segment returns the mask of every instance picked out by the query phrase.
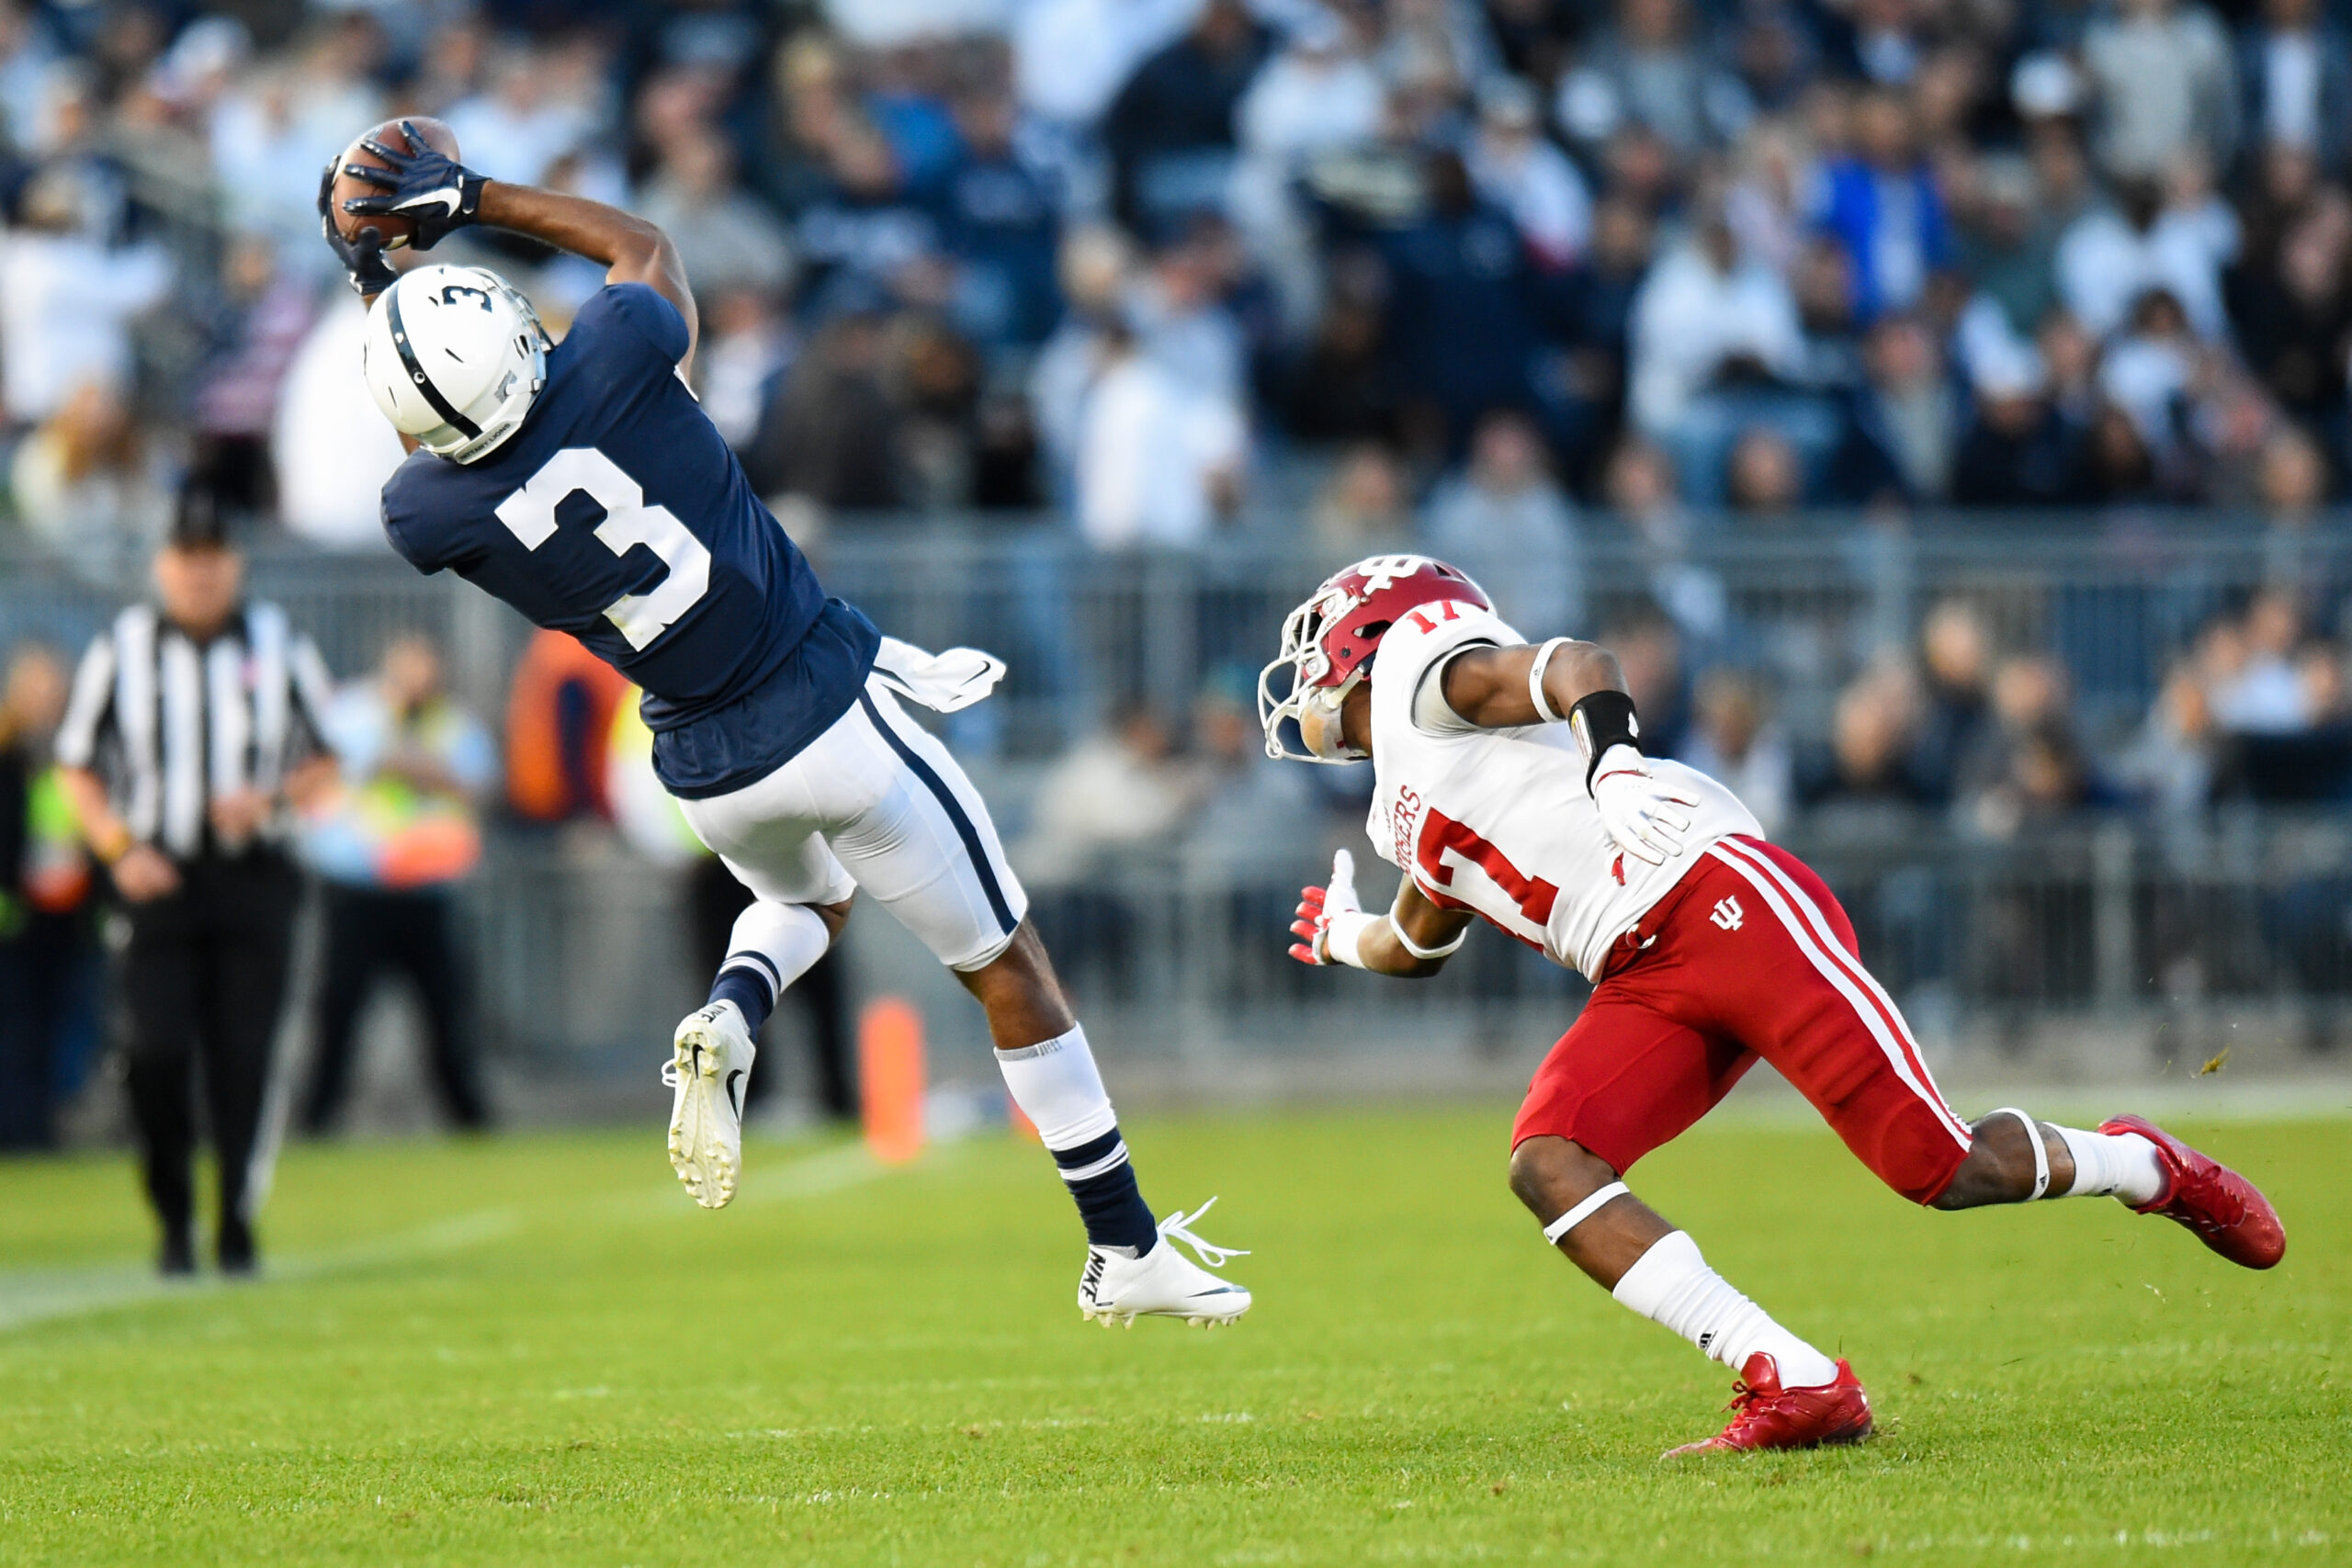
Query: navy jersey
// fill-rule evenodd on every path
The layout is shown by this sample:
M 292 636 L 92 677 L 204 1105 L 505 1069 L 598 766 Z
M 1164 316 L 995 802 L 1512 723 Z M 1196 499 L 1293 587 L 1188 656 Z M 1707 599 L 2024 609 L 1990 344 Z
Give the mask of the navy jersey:
M 569 633 L 643 688 L 657 773 L 672 794 L 693 799 L 724 793 L 772 772 L 830 727 L 856 699 L 878 646 L 878 633 L 854 608 L 826 597 L 807 560 L 752 491 L 735 457 L 675 370 L 689 341 L 681 313 L 648 285 L 609 286 L 588 302 L 547 362 L 547 384 L 516 433 L 487 455 L 464 466 L 418 450 L 383 488 L 383 525 L 395 549 L 424 572 L 452 569 L 542 626 Z

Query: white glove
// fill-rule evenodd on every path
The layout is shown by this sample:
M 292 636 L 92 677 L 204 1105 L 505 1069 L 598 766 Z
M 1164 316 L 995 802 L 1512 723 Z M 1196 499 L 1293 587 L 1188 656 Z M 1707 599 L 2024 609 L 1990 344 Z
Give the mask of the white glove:
M 1329 887 L 1305 887 L 1291 931 L 1302 940 L 1289 948 L 1290 956 L 1317 967 L 1336 964 L 1363 968 L 1359 944 L 1363 933 L 1382 918 L 1363 913 L 1353 881 L 1354 867 L 1351 853 L 1344 848 L 1336 852 Z
M 1674 793 L 1649 772 L 1646 760 L 1634 746 L 1613 745 L 1602 757 L 1591 782 L 1591 795 L 1606 830 L 1622 851 L 1654 866 L 1680 852 L 1690 820 L 1686 809 L 1696 807 L 1698 801 Z

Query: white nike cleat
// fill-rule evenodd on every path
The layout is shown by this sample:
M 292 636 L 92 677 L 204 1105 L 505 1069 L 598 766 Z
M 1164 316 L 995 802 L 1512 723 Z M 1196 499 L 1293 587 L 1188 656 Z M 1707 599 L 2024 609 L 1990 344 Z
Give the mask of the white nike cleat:
M 1248 1256 L 1247 1249 L 1226 1248 L 1204 1242 L 1188 1229 L 1217 1201 L 1214 1197 L 1190 1216 L 1179 1211 L 1158 1223 L 1160 1242 L 1138 1258 L 1125 1247 L 1091 1247 L 1077 1296 L 1082 1316 L 1108 1326 L 1118 1322 L 1131 1328 L 1138 1314 L 1182 1317 L 1189 1325 L 1206 1328 L 1232 1325 L 1252 1303 L 1250 1291 L 1210 1273 L 1182 1255 L 1173 1244 L 1180 1241 L 1193 1248 L 1210 1268 L 1222 1268 L 1232 1256 Z
M 675 1032 L 673 1058 L 662 1067 L 662 1081 L 675 1091 L 668 1135 L 669 1162 L 690 1194 L 705 1208 L 723 1208 L 735 1194 L 741 1165 L 742 1093 L 757 1052 L 741 1014 L 733 1002 L 721 1000 L 687 1016 Z

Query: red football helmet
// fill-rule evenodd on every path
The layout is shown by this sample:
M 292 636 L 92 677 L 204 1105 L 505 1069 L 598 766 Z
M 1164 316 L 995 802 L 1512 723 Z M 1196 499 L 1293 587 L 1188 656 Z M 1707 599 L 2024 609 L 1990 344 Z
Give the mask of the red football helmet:
M 1391 625 L 1408 610 L 1426 603 L 1454 601 L 1491 611 L 1491 602 L 1479 587 L 1458 569 L 1427 557 L 1402 554 L 1370 557 L 1334 574 L 1284 620 L 1280 655 L 1261 671 L 1258 705 L 1270 757 L 1332 763 L 1363 761 L 1366 754 L 1347 747 L 1340 736 L 1339 710 Z M 1284 718 L 1295 721 L 1306 752 L 1288 748 L 1279 729 Z M 1275 671 L 1286 666 L 1294 671 L 1290 692 L 1278 698 L 1272 688 Z

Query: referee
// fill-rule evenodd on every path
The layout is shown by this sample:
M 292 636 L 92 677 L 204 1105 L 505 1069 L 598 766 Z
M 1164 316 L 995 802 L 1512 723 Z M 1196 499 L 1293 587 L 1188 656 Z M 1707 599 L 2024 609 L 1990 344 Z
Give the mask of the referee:
M 243 564 L 209 495 L 190 490 L 153 566 L 156 601 L 124 609 L 83 658 L 56 749 L 84 837 L 108 871 L 129 936 L 116 944 L 128 1021 L 127 1086 L 143 1156 L 145 1184 L 164 1229 L 160 1268 L 168 1275 L 194 1269 L 193 1168 L 198 1062 L 206 1117 L 219 1169 L 218 1263 L 224 1273 L 251 1273 L 255 1263 L 250 1198 L 268 1152 L 257 1153 L 272 1047 L 287 985 L 300 876 L 281 844 L 283 804 L 329 784 L 335 766 L 321 737 L 330 680 L 316 649 L 275 605 L 243 598 Z

